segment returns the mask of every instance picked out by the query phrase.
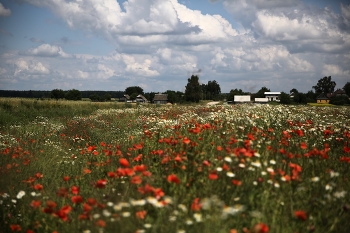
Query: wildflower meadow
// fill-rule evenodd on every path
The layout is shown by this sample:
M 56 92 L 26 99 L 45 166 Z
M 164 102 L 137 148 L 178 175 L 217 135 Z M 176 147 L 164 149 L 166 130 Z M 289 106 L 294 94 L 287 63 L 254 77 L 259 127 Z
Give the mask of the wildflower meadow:
M 189 232 L 242 233 L 350 232 L 350 107 L 318 107 L 303 105 L 264 105 L 252 104 L 230 105 L 225 104 L 211 105 L 130 105 L 111 103 L 103 104 L 75 102 L 19 100 L 0 99 L 0 232 L 52 233 L 79 232 L 83 233 L 102 232 L 141 233 L 155 232 L 180 233 Z

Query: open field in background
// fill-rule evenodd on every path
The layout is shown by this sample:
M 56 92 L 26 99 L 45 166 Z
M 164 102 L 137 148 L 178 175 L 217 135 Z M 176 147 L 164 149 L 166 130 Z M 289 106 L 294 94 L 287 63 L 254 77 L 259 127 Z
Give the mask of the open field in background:
M 199 232 L 257 233 L 276 232 L 347 232 L 350 228 L 350 180 L 350 107 L 326 107 L 241 104 L 243 105 L 179 105 L 175 106 L 127 105 L 114 102 L 101 103 L 57 101 L 40 101 L 0 99 L 0 232 Z

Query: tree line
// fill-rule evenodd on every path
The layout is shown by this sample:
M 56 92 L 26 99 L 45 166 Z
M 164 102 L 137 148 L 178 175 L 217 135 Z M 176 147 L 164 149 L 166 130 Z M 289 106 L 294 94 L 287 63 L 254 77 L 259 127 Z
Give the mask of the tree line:
M 11 97 L 34 98 L 43 99 L 48 98 L 55 99 L 80 100 L 83 98 L 88 98 L 92 101 L 97 102 L 111 101 L 111 99 L 121 99 L 126 93 L 133 101 L 138 95 L 142 95 L 149 100 L 153 100 L 156 93 L 158 92 L 151 92 L 145 93 L 141 87 L 137 86 L 131 86 L 122 91 L 81 91 L 74 89 L 66 91 L 59 89 L 54 89 L 50 91 L 22 91 L 0 90 L 0 97 Z M 270 88 L 263 87 L 255 93 L 246 92 L 241 89 L 231 89 L 229 93 L 221 93 L 221 89 L 219 83 L 215 80 L 208 81 L 207 84 L 201 83 L 197 75 L 192 75 L 188 80 L 184 93 L 180 91 L 168 90 L 161 94 L 167 94 L 168 103 L 198 102 L 201 100 L 212 100 L 216 101 L 221 100 L 233 101 L 235 95 L 251 95 L 252 99 L 265 97 L 264 92 L 270 92 Z M 303 104 L 310 102 L 315 102 L 317 97 L 322 93 L 326 94 L 335 92 L 336 83 L 331 78 L 331 76 L 325 76 L 319 80 L 315 86 L 312 86 L 312 89 L 306 93 L 299 92 L 296 88 L 292 88 L 289 93 L 281 92 L 280 98 L 280 102 L 286 104 L 292 103 Z M 330 98 L 332 104 L 350 104 L 349 99 L 341 96 L 334 96 Z M 342 89 L 350 96 L 350 82 L 347 82 Z

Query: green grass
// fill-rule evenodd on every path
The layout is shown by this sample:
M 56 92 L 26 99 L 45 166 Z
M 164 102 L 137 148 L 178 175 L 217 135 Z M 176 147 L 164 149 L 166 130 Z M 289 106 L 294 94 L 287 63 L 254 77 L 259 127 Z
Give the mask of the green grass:
M 38 101 L 11 99 L 0 99 L 0 212 L 0 232 L 11 232 L 21 228 L 21 232 L 112 232 L 259 232 L 347 232 L 349 228 L 350 152 L 350 120 L 349 109 L 345 107 L 329 108 L 314 108 L 309 106 L 259 105 L 252 104 L 207 106 L 202 104 L 194 105 L 159 106 L 153 105 L 128 105 L 117 103 L 70 102 Z

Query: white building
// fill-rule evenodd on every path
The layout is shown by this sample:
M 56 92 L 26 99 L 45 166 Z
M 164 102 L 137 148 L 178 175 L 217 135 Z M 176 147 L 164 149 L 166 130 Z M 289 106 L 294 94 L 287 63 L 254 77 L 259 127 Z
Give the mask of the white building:
M 266 98 L 268 98 L 268 101 L 275 101 L 279 102 L 281 100 L 279 100 L 281 92 L 264 92 Z
M 267 103 L 269 101 L 268 98 L 255 98 L 255 103 Z
M 247 103 L 251 101 L 251 96 L 249 95 L 235 95 L 234 98 L 234 103 Z

